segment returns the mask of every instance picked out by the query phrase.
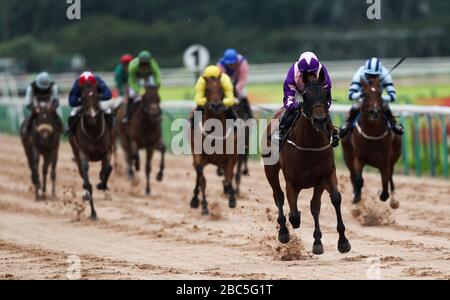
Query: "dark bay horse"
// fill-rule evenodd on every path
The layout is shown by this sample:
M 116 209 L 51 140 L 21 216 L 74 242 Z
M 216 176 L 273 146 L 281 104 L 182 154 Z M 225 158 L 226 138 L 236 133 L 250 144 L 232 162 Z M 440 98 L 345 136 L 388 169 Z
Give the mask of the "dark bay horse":
M 162 181 L 164 172 L 165 164 L 164 160 L 166 148 L 162 139 L 162 129 L 161 125 L 162 119 L 160 104 L 160 99 L 157 88 L 148 86 L 145 93 L 137 104 L 137 107 L 129 123 L 124 125 L 122 121 L 125 115 L 125 111 L 124 107 L 120 108 L 117 114 L 119 130 L 120 140 L 125 153 L 128 167 L 128 173 L 130 180 L 134 179 L 134 172 L 140 170 L 139 149 L 146 149 L 146 186 L 145 193 L 149 196 L 151 191 L 150 184 L 151 162 L 155 148 L 161 152 L 161 158 L 159 171 L 156 177 L 157 181 Z
M 97 215 L 94 207 L 92 186 L 89 180 L 89 162 L 96 162 L 101 161 L 100 182 L 97 186 L 98 190 L 106 191 L 108 188 L 107 183 L 112 170 L 111 159 L 113 144 L 113 139 L 111 130 L 107 124 L 104 113 L 99 107 L 100 96 L 95 87 L 88 86 L 83 89 L 81 100 L 82 98 L 82 103 L 80 115 L 80 120 L 76 123 L 75 132 L 68 138 L 78 167 L 79 172 L 83 180 L 83 187 L 84 191 L 83 196 L 83 201 L 89 201 L 91 209 L 91 219 L 97 219 Z
M 278 211 L 278 224 L 280 225 L 278 238 L 281 243 L 287 243 L 290 238 L 283 209 L 284 201 L 284 194 L 280 185 L 279 174 L 281 168 L 285 178 L 287 197 L 290 209 L 289 220 L 295 230 L 300 227 L 301 217 L 297 204 L 300 191 L 307 188 L 315 188 L 310 206 L 315 225 L 313 250 L 313 254 L 322 254 L 324 250 L 321 240 L 322 235 L 319 224 L 319 216 L 321 205 L 321 197 L 324 190 L 328 191 L 337 216 L 337 230 L 339 234 L 338 247 L 339 252 L 344 253 L 349 252 L 351 248 L 350 244 L 345 235 L 345 228 L 341 213 L 341 195 L 337 188 L 337 181 L 332 140 L 326 128 L 327 120 L 327 92 L 323 87 L 324 76 L 322 71 L 318 80 L 310 81 L 304 76 L 305 88 L 303 95 L 303 107 L 301 113 L 297 118 L 287 136 L 286 144 L 280 150 L 278 164 L 265 164 L 265 173 L 268 181 L 273 191 L 273 195 Z M 270 123 L 267 129 L 270 133 L 272 129 Z M 282 112 L 278 112 L 275 117 L 279 117 Z
M 394 165 L 401 155 L 402 142 L 401 137 L 393 133 L 389 128 L 383 112 L 382 92 L 380 88 L 380 80 L 378 79 L 371 83 L 361 80 L 364 96 L 360 109 L 359 117 L 356 122 L 356 126 L 351 135 L 347 135 L 342 142 L 345 162 L 349 170 L 354 192 L 353 204 L 358 204 L 361 200 L 361 192 L 364 182 L 362 175 L 364 166 L 368 165 L 379 169 L 381 173 L 382 185 L 382 191 L 380 195 L 380 200 L 385 201 L 390 197 L 389 190 L 389 182 L 391 191 L 394 192 L 395 188 L 393 180 Z M 395 209 L 399 207 L 399 202 L 391 196 L 390 206 Z
M 198 197 L 200 190 L 202 194 L 202 215 L 207 215 L 209 212 L 207 205 L 206 192 L 206 179 L 203 172 L 206 165 L 212 164 L 217 166 L 224 170 L 224 176 L 223 185 L 225 194 L 228 195 L 230 208 L 236 208 L 235 190 L 232 184 L 233 180 L 234 168 L 238 160 L 237 147 L 237 141 L 233 126 L 227 129 L 225 113 L 226 108 L 223 103 L 224 95 L 223 89 L 220 82 L 220 78 L 205 78 L 206 82 L 206 94 L 207 102 L 202 113 L 202 121 L 198 124 L 194 124 L 197 128 L 191 128 L 191 147 L 193 155 L 193 164 L 196 171 L 196 182 L 194 190 L 194 195 L 189 206 L 193 208 L 199 208 L 199 199 Z M 205 150 L 202 146 L 202 154 L 195 154 L 195 143 L 204 145 L 206 140 L 210 144 L 222 143 L 222 148 L 219 153 L 205 153 Z M 214 121 L 221 124 L 222 131 L 216 129 L 213 134 L 204 129 L 204 123 L 209 120 Z M 231 153 L 227 153 L 227 144 L 231 141 L 232 148 Z
M 56 170 L 58 158 L 58 153 L 60 141 L 60 136 L 63 130 L 62 122 L 56 111 L 56 107 L 54 107 L 50 104 L 41 102 L 34 112 L 36 115 L 32 124 L 30 124 L 31 131 L 26 130 L 27 122 L 22 123 L 21 128 L 21 140 L 24 147 L 27 158 L 28 164 L 32 174 L 31 176 L 33 184 L 35 187 L 35 194 L 36 200 L 46 199 L 46 192 L 48 168 L 51 164 L 52 197 L 55 196 L 56 189 L 55 185 L 56 179 Z M 42 174 L 42 187 L 39 176 L 39 159 L 41 155 L 43 157 Z

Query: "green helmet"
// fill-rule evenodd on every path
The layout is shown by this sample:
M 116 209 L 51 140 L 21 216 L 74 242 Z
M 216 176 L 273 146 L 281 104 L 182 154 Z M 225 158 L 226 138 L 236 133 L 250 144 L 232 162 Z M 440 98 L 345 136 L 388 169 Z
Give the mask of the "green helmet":
M 143 50 L 145 51 L 141 51 L 138 56 L 140 61 L 143 62 L 149 62 L 152 57 L 151 53 L 149 51 Z

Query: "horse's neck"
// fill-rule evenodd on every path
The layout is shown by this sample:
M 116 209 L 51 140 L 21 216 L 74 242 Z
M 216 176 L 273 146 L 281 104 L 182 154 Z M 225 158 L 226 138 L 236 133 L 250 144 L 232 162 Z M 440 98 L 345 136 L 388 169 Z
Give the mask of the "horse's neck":
M 82 120 L 83 124 L 82 125 L 88 134 L 93 136 L 100 135 L 103 130 L 105 129 L 104 127 L 106 126 L 103 112 L 98 113 L 95 118 L 96 120 L 95 124 L 90 124 L 87 120 L 83 120 L 84 116 L 82 116 Z
M 363 109 L 361 105 L 359 120 L 357 121 L 362 130 L 367 134 L 374 135 L 379 135 L 384 133 L 387 129 L 387 123 L 383 116 L 383 115 L 382 111 L 378 120 L 373 121 L 369 120 L 369 113 Z
M 318 131 L 314 128 L 309 120 L 302 114 L 301 114 L 296 122 L 293 126 L 292 132 L 291 136 L 294 138 L 294 142 L 298 145 L 305 147 L 309 147 L 313 148 L 320 147 L 324 146 L 329 140 L 329 135 L 326 130 L 322 131 Z
M 226 121 L 225 114 L 223 114 L 219 116 L 213 116 L 211 115 L 207 112 L 206 111 L 203 115 L 203 123 L 202 121 L 203 125 L 207 120 L 211 119 L 220 121 L 222 125 L 223 132 L 225 133 L 227 129 L 226 126 Z M 217 131 L 217 128 L 214 128 L 215 131 Z

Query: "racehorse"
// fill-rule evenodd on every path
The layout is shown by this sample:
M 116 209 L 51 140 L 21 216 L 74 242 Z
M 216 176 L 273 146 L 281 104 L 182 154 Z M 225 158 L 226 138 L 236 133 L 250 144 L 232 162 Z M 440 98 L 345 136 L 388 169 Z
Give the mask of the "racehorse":
M 120 140 L 125 153 L 128 167 L 128 175 L 130 180 L 134 180 L 134 172 L 140 170 L 139 149 L 146 149 L 146 187 L 145 191 L 146 195 L 150 195 L 151 191 L 150 183 L 151 163 L 154 150 L 158 149 L 161 153 L 160 169 L 156 177 L 157 181 L 162 181 L 165 167 L 165 154 L 166 148 L 162 139 L 160 98 L 157 87 L 147 86 L 146 91 L 141 100 L 137 104 L 133 104 L 137 106 L 128 124 L 123 124 L 122 120 L 125 116 L 125 107 L 120 108 L 117 114 L 119 130 Z
M 287 197 L 290 209 L 289 220 L 294 229 L 300 228 L 301 216 L 297 206 L 298 196 L 302 189 L 315 188 L 310 206 L 315 225 L 313 250 L 313 254 L 320 254 L 324 252 L 321 240 L 322 235 L 319 224 L 319 216 L 321 204 L 321 197 L 324 190 L 328 191 L 337 216 L 337 230 L 339 234 L 338 247 L 339 252 L 344 253 L 350 251 L 351 247 L 345 235 L 345 228 L 341 213 L 341 195 L 337 188 L 337 181 L 332 139 L 326 128 L 327 120 L 327 91 L 323 88 L 324 74 L 320 72 L 319 80 L 310 80 L 304 75 L 305 88 L 302 109 L 287 136 L 286 144 L 280 150 L 278 163 L 272 164 L 265 163 L 264 169 L 268 181 L 273 191 L 273 195 L 278 211 L 278 219 L 279 229 L 278 238 L 281 243 L 286 243 L 290 240 L 289 231 L 286 225 L 286 218 L 283 211 L 284 195 L 280 185 L 279 174 L 280 168 L 285 176 Z M 266 132 L 272 132 L 271 124 L 269 124 Z M 278 119 L 281 114 L 282 109 L 274 116 Z M 271 139 L 271 134 L 267 137 Z
M 191 147 L 193 154 L 193 164 L 196 171 L 196 182 L 194 190 L 194 195 L 190 203 L 191 208 L 199 208 L 199 200 L 198 196 L 201 189 L 202 196 L 202 215 L 206 215 L 209 213 L 206 196 L 206 179 L 203 172 L 206 165 L 211 164 L 218 166 L 224 171 L 224 178 L 223 182 L 224 192 L 228 196 L 230 208 L 236 208 L 236 200 L 235 196 L 236 192 L 232 185 L 234 168 L 238 160 L 236 135 L 233 135 L 234 127 L 227 128 L 225 113 L 226 108 L 223 102 L 224 96 L 224 92 L 220 82 L 220 78 L 205 78 L 206 84 L 205 94 L 207 99 L 207 102 L 203 110 L 202 121 L 194 125 L 200 128 L 191 128 Z M 222 153 L 205 153 L 205 150 L 202 146 L 202 154 L 195 154 L 195 143 L 202 143 L 203 146 L 206 140 L 212 144 L 223 142 Z M 210 133 L 205 130 L 204 125 L 207 120 L 220 122 L 223 131 L 217 130 L 213 133 Z M 232 153 L 226 153 L 228 141 L 233 137 L 232 144 L 233 146 Z M 196 139 L 195 130 L 200 130 L 201 139 Z
M 89 179 L 89 162 L 96 162 L 101 161 L 100 182 L 97 186 L 97 190 L 105 191 L 109 189 L 107 183 L 112 170 L 111 159 L 113 144 L 113 139 L 110 127 L 107 124 L 104 113 L 99 107 L 100 96 L 95 87 L 88 86 L 83 89 L 81 99 L 81 108 L 80 117 L 75 127 L 75 132 L 68 138 L 78 167 L 79 172 L 83 180 L 83 201 L 89 201 L 91 209 L 91 219 L 96 221 L 97 215 L 94 207 L 92 186 Z
M 361 80 L 364 96 L 360 109 L 359 116 L 355 124 L 356 130 L 353 130 L 351 135 L 347 135 L 342 142 L 345 162 L 349 170 L 354 192 L 353 203 L 356 204 L 361 201 L 361 192 L 364 182 L 362 175 L 364 166 L 368 165 L 379 169 L 381 173 L 382 185 L 382 191 L 380 195 L 380 200 L 385 201 L 390 197 L 389 190 L 389 182 L 391 192 L 394 192 L 395 188 L 393 179 L 394 165 L 401 155 L 402 140 L 400 136 L 392 132 L 389 128 L 383 112 L 382 92 L 380 88 L 380 80 L 377 79 L 371 83 Z M 399 207 L 399 202 L 391 196 L 390 206 L 395 209 Z
M 54 198 L 56 191 L 55 183 L 56 181 L 56 171 L 60 138 L 63 128 L 62 122 L 58 115 L 54 106 L 45 102 L 40 102 L 33 113 L 37 114 L 33 121 L 29 126 L 27 122 L 23 122 L 21 126 L 21 140 L 24 147 L 30 169 L 32 174 L 31 176 L 33 184 L 35 188 L 35 200 L 46 199 L 46 192 L 48 168 L 51 164 L 52 195 Z M 39 159 L 41 155 L 43 157 L 42 174 L 42 179 L 43 183 L 41 187 L 39 175 Z M 26 127 L 32 128 L 29 132 Z

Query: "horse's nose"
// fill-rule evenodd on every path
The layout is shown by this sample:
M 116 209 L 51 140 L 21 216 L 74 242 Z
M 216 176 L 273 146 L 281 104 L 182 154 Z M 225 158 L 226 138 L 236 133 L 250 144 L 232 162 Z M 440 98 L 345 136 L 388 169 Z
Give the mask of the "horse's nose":
M 323 126 L 326 122 L 326 117 L 325 117 L 315 116 L 317 117 L 313 117 L 312 122 L 313 120 L 313 123 L 319 126 Z

